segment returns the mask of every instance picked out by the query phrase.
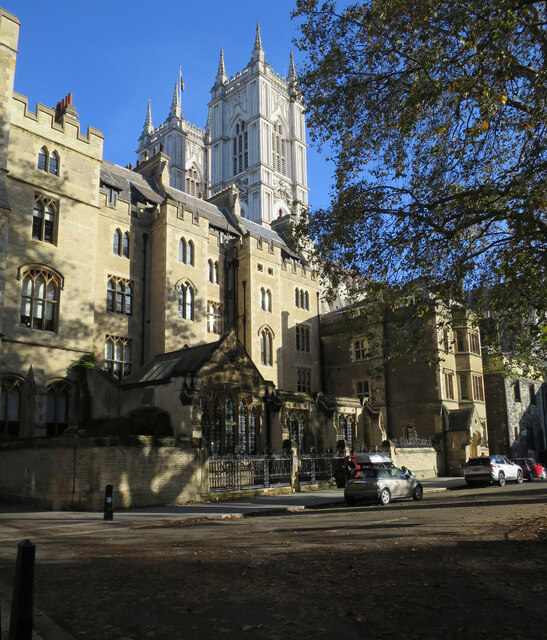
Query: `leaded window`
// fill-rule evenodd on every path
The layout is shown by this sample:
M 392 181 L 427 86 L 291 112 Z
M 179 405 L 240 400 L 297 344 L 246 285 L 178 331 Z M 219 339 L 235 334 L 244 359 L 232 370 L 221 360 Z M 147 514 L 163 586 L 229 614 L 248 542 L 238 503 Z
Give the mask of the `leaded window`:
M 304 324 L 296 325 L 296 350 L 299 351 L 310 352 L 310 327 Z
M 35 198 L 33 211 L 32 238 L 45 242 L 54 243 L 55 221 L 59 204 L 53 199 L 40 195 L 36 195 Z
M 211 333 L 222 334 L 222 304 L 212 302 L 208 302 L 207 313 L 207 331 Z
M 185 283 L 181 284 L 178 291 L 179 300 L 178 301 L 178 317 L 188 320 L 194 320 L 194 291 L 192 285 L 186 281 Z
M 297 367 L 297 391 L 301 392 L 310 393 L 311 391 L 311 369 L 306 367 Z
M 114 276 L 109 276 L 107 284 L 107 296 L 106 307 L 108 311 L 124 315 L 132 315 L 133 289 L 132 281 Z
M 116 379 L 120 380 L 129 375 L 131 368 L 131 339 L 119 336 L 107 335 L 105 339 L 105 356 L 104 369 Z
M 20 315 L 20 322 L 30 328 L 49 331 L 55 331 L 57 327 L 57 319 L 60 290 L 60 285 L 58 277 L 46 269 L 35 268 L 25 271 L 23 276 Z

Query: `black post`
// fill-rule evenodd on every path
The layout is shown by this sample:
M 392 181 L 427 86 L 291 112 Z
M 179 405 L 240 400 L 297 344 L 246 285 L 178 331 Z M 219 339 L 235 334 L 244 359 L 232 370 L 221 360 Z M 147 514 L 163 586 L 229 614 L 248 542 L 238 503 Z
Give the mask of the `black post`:
M 113 514 L 114 510 L 113 505 L 113 487 L 111 484 L 107 484 L 105 489 L 104 512 L 104 520 L 113 520 Z
M 33 629 L 33 602 L 34 580 L 35 545 L 27 539 L 18 544 L 18 547 L 11 613 L 9 632 L 9 640 L 31 640 Z

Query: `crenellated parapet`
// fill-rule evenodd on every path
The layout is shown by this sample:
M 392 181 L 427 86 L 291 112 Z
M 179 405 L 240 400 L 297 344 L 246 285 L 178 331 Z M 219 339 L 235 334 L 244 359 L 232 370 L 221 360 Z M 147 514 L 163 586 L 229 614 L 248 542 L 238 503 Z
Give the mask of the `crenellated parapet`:
M 36 104 L 35 112 L 28 108 L 28 97 L 14 92 L 11 117 L 12 126 L 18 126 L 32 133 L 75 150 L 81 153 L 85 153 L 99 160 L 102 159 L 103 144 L 104 136 L 99 130 L 89 126 L 86 134 L 81 133 L 77 112 L 73 109 L 67 109 L 70 105 L 65 105 L 64 112 L 60 114 L 60 108 L 50 108 L 40 103 Z

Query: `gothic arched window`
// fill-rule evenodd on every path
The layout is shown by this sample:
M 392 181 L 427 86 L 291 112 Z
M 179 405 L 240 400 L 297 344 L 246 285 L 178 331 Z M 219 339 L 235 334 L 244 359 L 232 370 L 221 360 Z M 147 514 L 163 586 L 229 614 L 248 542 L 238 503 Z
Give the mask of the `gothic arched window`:
M 257 451 L 257 420 L 256 411 L 253 407 L 249 414 L 249 454 L 254 455 Z
M 244 120 L 235 124 L 234 135 L 232 139 L 233 145 L 233 175 L 236 175 L 248 169 L 248 134 Z
M 273 363 L 272 355 L 273 347 L 273 337 L 271 332 L 267 327 L 260 332 L 261 363 L 264 365 L 269 365 L 270 367 Z
M 178 317 L 190 320 L 194 320 L 194 291 L 192 285 L 187 282 L 180 285 L 178 293 L 179 294 L 178 309 Z
M 283 132 L 283 128 L 280 122 L 277 122 L 274 126 L 272 132 L 272 165 L 275 170 L 283 174 L 286 174 L 285 142 Z
M 49 198 L 43 196 L 37 195 L 35 199 L 33 211 L 32 238 L 54 244 L 55 221 L 57 209 L 57 202 Z
M 196 168 L 192 166 L 186 173 L 186 193 L 194 196 L 199 197 L 201 192 L 201 183 L 199 174 Z
M 45 268 L 36 268 L 25 271 L 23 276 L 20 315 L 20 322 L 30 328 L 51 331 L 55 331 L 57 327 L 57 319 L 60 290 L 60 283 L 57 276 Z
M 238 429 L 238 438 L 239 452 L 243 454 L 247 453 L 247 409 L 242 400 L 239 404 Z
M 227 395 L 225 405 L 225 449 L 227 453 L 234 453 L 234 433 L 235 425 L 234 404 L 232 399 L 230 395 Z
M 113 236 L 113 253 L 116 255 L 121 255 L 122 234 L 120 230 L 116 229 Z
M 47 393 L 47 410 L 46 414 L 47 428 L 47 435 L 52 436 L 61 435 L 68 426 L 68 408 L 70 387 L 68 382 L 62 381 L 57 381 L 48 386 Z
M 130 237 L 128 232 L 123 233 L 122 246 L 122 253 L 123 257 L 129 258 L 130 254 Z

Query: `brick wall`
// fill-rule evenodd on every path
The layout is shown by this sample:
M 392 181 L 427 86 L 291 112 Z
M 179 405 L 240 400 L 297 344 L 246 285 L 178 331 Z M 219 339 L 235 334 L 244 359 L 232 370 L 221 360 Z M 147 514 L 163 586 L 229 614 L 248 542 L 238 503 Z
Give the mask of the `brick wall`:
M 56 510 L 71 509 L 98 511 L 103 509 L 105 485 L 112 484 L 114 491 L 114 508 L 122 508 L 182 504 L 198 499 L 201 494 L 203 456 L 198 448 L 183 448 L 168 438 L 154 441 L 148 437 L 133 437 L 126 439 L 52 439 L 4 444 L 0 450 L 0 500 L 31 504 L 44 508 Z

